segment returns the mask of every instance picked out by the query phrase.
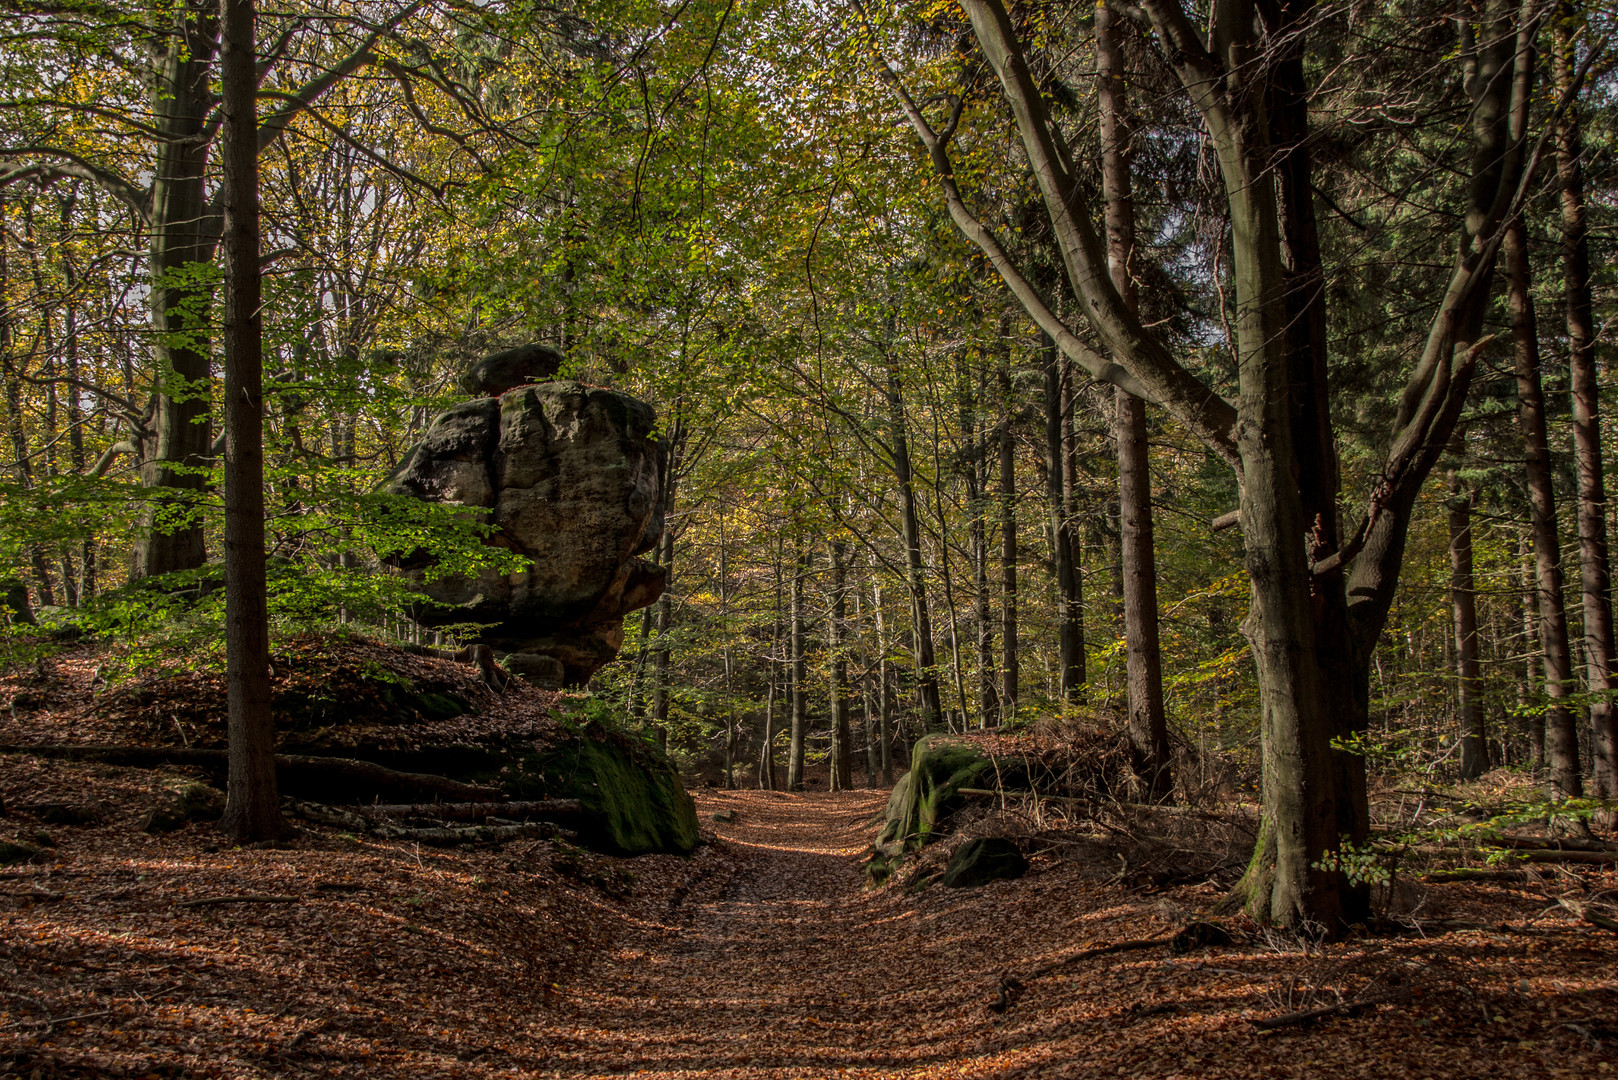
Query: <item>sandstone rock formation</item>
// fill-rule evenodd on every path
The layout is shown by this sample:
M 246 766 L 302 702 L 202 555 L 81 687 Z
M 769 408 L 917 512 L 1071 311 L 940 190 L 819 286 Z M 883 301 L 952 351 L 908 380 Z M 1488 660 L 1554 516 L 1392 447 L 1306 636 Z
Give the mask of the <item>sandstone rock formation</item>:
M 619 652 L 623 642 L 623 615 L 654 603 L 665 587 L 665 570 L 636 557 L 654 548 L 663 534 L 663 446 L 652 434 L 655 418 L 651 407 L 627 394 L 568 381 L 548 381 L 508 389 L 458 405 L 439 416 L 386 483 L 389 492 L 479 509 L 499 530 L 489 541 L 529 557 L 530 567 L 509 576 L 488 571 L 475 577 L 451 577 L 422 585 L 424 593 L 450 607 L 419 611 L 418 620 L 433 625 L 460 622 L 491 623 L 480 639 L 509 657 L 505 663 L 513 673 L 542 684 L 580 685 Z M 498 387 L 516 370 L 532 368 L 536 357 L 510 359 L 514 351 L 485 358 L 465 381 L 478 389 Z

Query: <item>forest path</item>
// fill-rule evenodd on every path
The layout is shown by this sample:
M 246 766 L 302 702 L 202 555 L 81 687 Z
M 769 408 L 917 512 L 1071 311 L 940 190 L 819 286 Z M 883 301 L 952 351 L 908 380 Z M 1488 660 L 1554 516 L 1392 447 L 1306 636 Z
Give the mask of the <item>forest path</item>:
M 998 962 L 979 942 L 954 941 L 900 896 L 865 892 L 859 857 L 869 844 L 887 791 L 793 794 L 751 791 L 697 793 L 698 812 L 705 826 L 714 824 L 732 857 L 728 872 L 692 883 L 691 893 L 669 908 L 662 921 L 641 923 L 578 985 L 566 990 L 577 1010 L 570 1031 L 550 1033 L 549 1060 L 558 1076 L 636 1075 L 702 1077 L 917 1076 L 953 1075 L 963 1051 L 981 1053 L 994 979 L 988 972 L 963 974 L 941 954 L 967 946 L 982 966 Z M 735 822 L 712 823 L 713 812 L 735 810 Z

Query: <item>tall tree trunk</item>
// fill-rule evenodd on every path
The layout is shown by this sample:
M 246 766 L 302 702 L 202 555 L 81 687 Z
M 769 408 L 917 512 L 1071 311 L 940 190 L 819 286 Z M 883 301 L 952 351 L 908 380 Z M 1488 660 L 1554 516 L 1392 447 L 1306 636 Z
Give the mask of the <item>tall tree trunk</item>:
M 894 470 L 900 493 L 902 538 L 906 548 L 907 585 L 911 608 L 915 674 L 924 730 L 935 731 L 942 722 L 943 714 L 936 666 L 932 625 L 912 467 L 897 365 L 890 367 L 888 390 Z
M 270 707 L 269 651 L 265 562 L 261 291 L 259 254 L 258 145 L 256 114 L 257 85 L 254 0 L 221 0 L 224 227 L 225 479 L 225 530 L 226 672 L 229 746 L 227 800 L 221 828 L 237 844 L 276 839 L 283 832 L 274 761 L 275 736 Z
M 845 641 L 847 606 L 846 586 L 847 544 L 840 539 L 830 544 L 832 594 L 826 639 L 831 652 L 830 706 L 831 716 L 831 748 L 829 764 L 829 788 L 835 791 L 846 791 L 852 787 L 851 736 L 849 717 L 850 699 Z
M 1588 688 L 1592 696 L 1590 711 L 1594 794 L 1604 797 L 1618 796 L 1618 707 L 1607 697 L 1614 688 L 1615 644 L 1611 592 L 1611 573 L 1605 516 L 1607 508 L 1601 439 L 1587 219 L 1582 170 L 1583 147 L 1578 103 L 1570 101 L 1554 134 L 1561 201 L 1562 254 L 1577 480 L 1581 586 Z M 1575 4 L 1562 0 L 1554 20 L 1553 77 L 1559 96 L 1573 95 L 1575 63 L 1573 33 L 1581 20 Z
M 217 10 L 201 0 L 189 0 L 176 6 L 174 27 L 159 37 L 152 100 L 153 122 L 160 132 L 152 192 L 149 258 L 155 370 L 157 375 L 156 406 L 141 475 L 151 503 L 133 553 L 132 575 L 137 578 L 201 567 L 205 561 L 204 528 L 199 516 L 202 492 L 207 486 L 212 440 L 209 424 L 211 380 L 208 332 L 212 286 L 208 270 L 218 242 L 218 220 L 210 211 L 205 189 L 209 143 L 205 130 L 212 104 L 209 82 L 217 44 Z
M 1149 457 L 1144 402 L 1121 388 L 1115 390 L 1115 431 L 1119 478 L 1119 526 L 1125 624 L 1128 731 L 1134 766 L 1152 800 L 1162 799 L 1172 792 L 1171 755 L 1163 701 Z M 1130 311 L 1138 310 L 1138 299 L 1131 266 L 1135 247 L 1135 224 L 1131 185 L 1130 120 L 1123 76 L 1123 61 L 1113 12 L 1103 3 L 1096 8 L 1095 37 L 1097 54 L 1103 189 L 1106 202 L 1108 262 L 1114 284 Z
M 812 546 L 806 538 L 798 540 L 799 550 L 790 590 L 791 682 L 790 717 L 790 740 L 787 785 L 789 791 L 803 790 L 807 730 L 808 722 L 807 685 L 806 628 L 807 620 L 805 591 Z
M 890 645 L 887 634 L 881 581 L 873 574 L 873 610 L 878 652 L 878 690 L 880 698 L 880 762 L 883 786 L 893 785 L 893 710 L 894 698 L 893 675 L 888 658 Z
M 1541 707 L 1539 687 L 1542 683 L 1543 653 L 1532 541 L 1528 530 L 1519 530 L 1518 540 L 1517 581 L 1520 588 L 1521 636 L 1523 656 L 1522 681 L 1519 690 L 1519 713 L 1523 717 L 1530 764 L 1536 772 L 1546 766 L 1546 735 L 1545 714 Z
M 778 779 L 774 748 L 775 712 L 778 699 L 777 691 L 782 675 L 783 623 L 783 572 L 784 544 L 778 539 L 774 545 L 772 564 L 774 579 L 772 614 L 768 652 L 765 668 L 767 681 L 766 707 L 759 762 L 759 786 L 765 790 L 778 790 Z
M 671 587 L 666 587 L 658 599 L 655 642 L 653 649 L 653 673 L 652 718 L 655 739 L 660 749 L 666 753 L 668 748 L 670 643 L 668 638 L 672 620 L 672 606 Z M 675 540 L 673 527 L 666 527 L 660 542 L 661 554 L 657 562 L 666 569 L 668 582 L 672 587 Z
M 1478 647 L 1478 624 L 1475 600 L 1471 515 L 1474 493 L 1464 490 L 1456 470 L 1450 470 L 1449 541 L 1451 564 L 1451 597 L 1456 665 L 1458 711 L 1460 722 L 1460 774 L 1462 779 L 1473 779 L 1483 774 L 1489 766 L 1485 726 L 1483 695 Z
M 1070 526 L 1064 477 L 1066 473 L 1065 402 L 1060 355 L 1053 341 L 1046 335 L 1041 344 L 1044 374 L 1048 526 L 1058 610 L 1060 694 L 1069 703 L 1082 703 L 1086 679 L 1082 602 Z
M 987 496 L 987 438 L 980 433 L 978 419 L 978 397 L 972 393 L 970 373 L 963 362 L 961 423 L 963 442 L 967 458 L 964 474 L 967 487 L 969 522 L 969 542 L 973 576 L 973 621 L 976 639 L 978 727 L 988 727 L 993 724 L 998 704 L 988 581 L 989 548 L 988 540 L 991 503 Z
M 1546 745 L 1555 793 L 1564 798 L 1583 794 L 1576 723 L 1573 709 L 1565 702 L 1574 689 L 1565 607 L 1564 589 L 1547 434 L 1536 319 L 1531 289 L 1526 229 L 1520 217 L 1508 224 L 1503 247 L 1508 275 L 1508 306 L 1511 320 L 1521 428 L 1526 460 L 1525 479 L 1529 497 L 1534 541 L 1536 594 L 1549 708 L 1545 712 Z
M 999 466 L 999 506 L 1001 541 L 1001 671 L 1000 716 L 1004 722 L 1016 718 L 1019 691 L 1018 590 L 1018 537 L 1016 511 L 1015 437 L 1013 426 L 1015 411 L 1010 373 L 1009 320 L 1002 319 L 1002 338 L 1007 342 L 999 377 L 1005 413 L 998 436 Z

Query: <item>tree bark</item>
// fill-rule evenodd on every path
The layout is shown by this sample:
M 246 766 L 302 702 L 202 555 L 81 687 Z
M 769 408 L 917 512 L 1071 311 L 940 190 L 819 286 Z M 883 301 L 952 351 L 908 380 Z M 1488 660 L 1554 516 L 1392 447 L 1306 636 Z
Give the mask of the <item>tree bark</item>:
M 219 241 L 219 220 L 211 213 L 205 187 L 210 143 L 206 131 L 212 100 L 209 85 L 217 44 L 219 9 L 204 0 L 188 0 L 176 7 L 174 27 L 157 38 L 152 97 L 153 121 L 159 132 L 152 189 L 149 256 L 156 389 L 150 446 L 143 448 L 142 480 L 151 501 L 133 552 L 132 576 L 138 578 L 202 567 L 206 558 L 200 500 L 207 483 L 213 439 L 209 424 L 211 379 L 208 331 L 213 284 L 208 271 Z
M 999 375 L 1004 414 L 998 436 L 999 468 L 999 505 L 1001 544 L 1001 681 L 999 715 L 1003 722 L 1016 719 L 1019 691 L 1018 587 L 1018 536 L 1016 510 L 1015 434 L 1013 428 L 1015 411 L 1010 373 L 1010 345 L 1008 339 Z M 1008 320 L 1002 320 L 1002 338 L 1008 335 Z
M 831 748 L 829 764 L 829 789 L 835 791 L 846 791 L 852 788 L 851 732 L 849 719 L 850 699 L 845 641 L 847 605 L 846 579 L 847 543 L 837 539 L 830 544 L 832 594 L 826 639 L 831 653 L 830 703 L 831 709 Z
M 790 599 L 791 696 L 790 703 L 790 740 L 787 785 L 789 791 L 803 790 L 807 728 L 808 724 L 806 639 L 807 635 L 807 619 L 805 590 L 812 548 L 808 539 L 800 539 L 798 557 L 791 584 Z
M 275 731 L 270 706 L 269 649 L 265 561 L 261 290 L 258 181 L 257 83 L 254 0 L 221 0 L 221 110 L 223 115 L 225 434 L 225 550 L 226 664 L 229 754 L 227 801 L 221 828 L 236 844 L 272 840 L 283 834 L 275 767 Z
M 878 654 L 877 670 L 880 713 L 880 763 L 883 785 L 888 786 L 893 785 L 893 710 L 894 700 L 893 673 L 888 658 L 889 642 L 886 628 L 884 604 L 881 583 L 873 574 L 873 608 Z
M 1464 489 L 1455 469 L 1450 469 L 1449 544 L 1451 563 L 1451 598 L 1456 664 L 1458 713 L 1460 722 L 1460 775 L 1462 779 L 1475 779 L 1489 768 L 1478 644 L 1478 625 L 1475 598 L 1471 512 L 1475 494 Z
M 1605 515 L 1607 510 L 1601 437 L 1587 217 L 1582 168 L 1583 147 L 1578 102 L 1570 100 L 1555 133 L 1557 172 L 1561 198 L 1562 256 L 1577 478 L 1581 589 L 1588 688 L 1593 696 L 1590 704 L 1593 793 L 1604 798 L 1618 795 L 1618 708 L 1609 697 L 1614 688 L 1615 643 L 1611 591 L 1611 572 Z M 1553 79 L 1560 98 L 1573 96 L 1575 61 L 1573 33 L 1581 18 L 1574 3 L 1563 0 L 1554 19 Z
M 943 713 L 936 666 L 933 633 L 912 467 L 898 369 L 896 365 L 890 367 L 888 387 L 893 465 L 900 493 L 902 538 L 906 549 L 907 585 L 911 608 L 915 672 L 923 726 L 926 731 L 937 730 L 942 721 Z
M 1041 345 L 1044 374 L 1048 524 L 1058 615 L 1060 695 L 1071 704 L 1083 703 L 1086 680 L 1082 599 L 1074 552 L 1064 479 L 1066 473 L 1065 404 L 1060 354 L 1053 341 L 1047 335 Z
M 992 503 L 987 496 L 988 476 L 987 461 L 988 439 L 979 432 L 977 396 L 972 393 L 971 376 L 963 363 L 961 421 L 963 441 L 967 459 L 964 472 L 967 489 L 969 520 L 969 541 L 973 574 L 973 619 L 976 641 L 978 726 L 986 728 L 994 724 L 998 706 L 989 588 L 989 523 Z
M 1124 389 L 1115 388 L 1115 429 L 1119 482 L 1119 525 L 1125 625 L 1128 734 L 1135 772 L 1143 781 L 1147 797 L 1156 802 L 1172 793 L 1171 759 L 1162 688 L 1150 469 L 1144 403 Z M 1097 7 L 1095 16 L 1103 190 L 1105 199 L 1108 260 L 1113 282 L 1130 311 L 1139 310 L 1132 266 L 1135 247 L 1135 221 L 1131 186 L 1130 127 L 1121 49 L 1114 15 L 1105 2 Z
M 669 674 L 671 651 L 668 637 L 672 620 L 672 604 L 671 589 L 666 587 L 659 598 L 657 606 L 656 633 L 653 655 L 652 719 L 655 738 L 660 749 L 667 753 L 670 693 L 669 689 Z M 670 586 L 673 581 L 672 564 L 674 556 L 674 530 L 667 526 L 660 543 L 662 549 L 658 563 L 667 569 Z
M 1520 216 L 1508 224 L 1503 247 L 1508 276 L 1508 307 L 1512 329 L 1520 424 L 1526 460 L 1525 480 L 1529 498 L 1534 543 L 1536 596 L 1548 707 L 1545 713 L 1546 747 L 1554 792 L 1561 797 L 1576 797 L 1583 794 L 1576 723 L 1573 709 L 1565 702 L 1574 690 L 1552 472 L 1549 456 L 1536 315 L 1532 299 L 1526 229 Z

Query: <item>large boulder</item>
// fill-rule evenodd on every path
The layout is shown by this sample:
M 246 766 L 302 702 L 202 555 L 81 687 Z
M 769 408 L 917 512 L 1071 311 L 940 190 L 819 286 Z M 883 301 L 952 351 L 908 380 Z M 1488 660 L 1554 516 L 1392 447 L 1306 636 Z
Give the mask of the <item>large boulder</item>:
M 553 349 L 539 344 L 528 344 L 486 355 L 458 380 L 463 390 L 476 397 L 497 397 L 516 387 L 548 381 L 555 378 L 563 363 L 563 355 Z
M 918 849 L 928 843 L 946 820 L 963 802 L 958 789 L 973 786 L 983 774 L 993 772 L 993 764 L 972 745 L 934 734 L 920 740 L 913 746 L 911 769 L 895 784 L 886 807 L 884 826 L 878 837 L 878 846 L 893 854 L 909 849 Z
M 524 762 L 518 776 L 506 785 L 520 797 L 578 798 L 585 808 L 578 825 L 581 843 L 595 850 L 624 857 L 651 853 L 690 854 L 700 840 L 694 804 L 669 760 L 652 746 L 591 727 L 576 736 Z
M 455 406 L 438 417 L 384 486 L 392 493 L 471 508 L 499 530 L 488 541 L 528 557 L 528 568 L 508 575 L 492 571 L 425 581 L 421 565 L 412 568 L 424 592 L 440 605 L 417 613 L 418 620 L 433 625 L 470 622 L 490 624 L 480 638 L 497 651 L 554 659 L 566 685 L 581 685 L 617 654 L 623 643 L 623 615 L 654 603 L 665 587 L 666 571 L 637 557 L 655 548 L 663 533 L 663 446 L 653 434 L 656 418 L 650 406 L 626 394 L 569 381 L 552 381 L 522 386 Z M 553 670 L 555 666 L 525 658 L 527 668 Z

